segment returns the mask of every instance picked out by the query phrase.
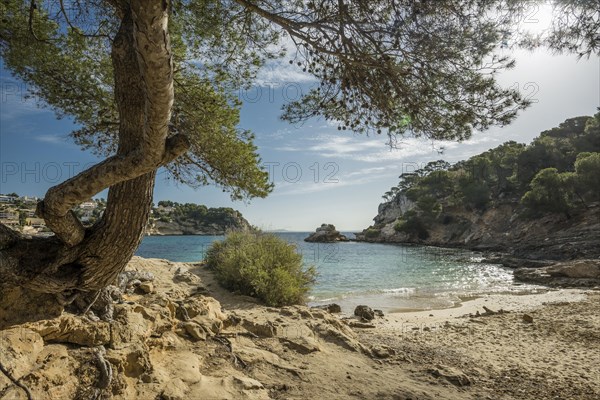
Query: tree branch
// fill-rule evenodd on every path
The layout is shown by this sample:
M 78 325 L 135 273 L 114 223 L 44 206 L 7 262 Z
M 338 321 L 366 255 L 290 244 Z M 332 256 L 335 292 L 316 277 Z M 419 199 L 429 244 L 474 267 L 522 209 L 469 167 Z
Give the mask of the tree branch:
M 111 157 L 68 180 L 56 186 L 49 189 L 43 201 L 38 204 L 37 213 L 45 220 L 48 227 L 68 246 L 74 246 L 83 240 L 85 233 L 83 226 L 71 210 L 71 208 L 87 200 L 104 189 L 121 182 L 133 179 L 167 164 L 182 154 L 186 152 L 190 145 L 188 139 L 183 135 L 176 135 L 166 140 L 160 159 L 157 163 L 151 155 L 150 156 L 140 149 L 123 156 L 118 155 Z

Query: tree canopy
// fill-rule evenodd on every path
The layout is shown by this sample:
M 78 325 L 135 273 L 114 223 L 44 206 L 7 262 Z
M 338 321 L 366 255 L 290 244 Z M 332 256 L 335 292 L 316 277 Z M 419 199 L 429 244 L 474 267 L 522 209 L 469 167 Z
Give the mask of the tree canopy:
M 268 60 L 284 55 L 281 39 L 289 38 L 297 47 L 288 54 L 290 62 L 319 79 L 320 86 L 284 108 L 283 118 L 296 123 L 318 115 L 337 122 L 340 129 L 396 135 L 409 134 L 436 139 L 467 139 L 474 130 L 507 124 L 530 102 L 513 88 L 500 88 L 495 79 L 495 72 L 515 65 L 511 59 L 495 52 L 510 32 L 517 43 L 518 23 L 529 2 L 510 0 L 499 1 L 443 0 L 434 2 L 298 0 L 288 1 L 169 1 L 169 29 L 174 75 L 174 99 L 168 135 L 185 134 L 191 142 L 190 151 L 165 166 L 175 179 L 195 187 L 213 182 L 229 190 L 234 198 L 264 196 L 272 189 L 253 144 L 253 134 L 238 127 L 240 103 L 233 89 L 251 84 L 259 68 Z M 119 118 L 115 96 L 115 79 L 110 54 L 127 1 L 43 2 L 9 0 L 1 4 L 0 53 L 7 67 L 30 85 L 31 95 L 63 116 L 71 116 L 78 127 L 71 134 L 76 143 L 101 155 L 115 154 L 118 144 Z M 585 2 L 559 1 L 555 29 L 542 43 L 588 56 L 597 49 L 597 14 Z M 560 11 L 567 10 L 578 17 L 568 24 Z M 542 44 L 541 38 L 520 41 L 530 46 Z
M 388 202 L 397 202 L 402 196 L 414 203 L 414 207 L 404 213 L 396 227 L 398 231 L 416 234 L 424 238 L 427 226 L 436 223 L 443 223 L 444 216 L 460 211 L 485 210 L 501 204 L 523 205 L 524 217 L 537 217 L 549 213 L 562 213 L 569 216 L 571 210 L 585 208 L 591 203 L 600 200 L 600 129 L 600 112 L 593 117 L 577 117 L 568 119 L 555 128 L 543 132 L 528 145 L 510 141 L 487 151 L 451 165 L 443 160 L 434 161 L 413 172 L 402 174 L 398 185 L 390 189 L 383 198 Z

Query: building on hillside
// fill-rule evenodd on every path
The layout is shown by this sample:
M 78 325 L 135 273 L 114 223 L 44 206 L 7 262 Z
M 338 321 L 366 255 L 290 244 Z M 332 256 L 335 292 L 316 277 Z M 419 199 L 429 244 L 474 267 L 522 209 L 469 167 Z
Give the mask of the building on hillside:
M 19 209 L 19 212 L 25 213 L 26 217 L 35 217 L 36 215 L 36 210 L 34 209 Z
M 18 221 L 19 219 L 19 213 L 13 210 L 6 210 L 4 211 L 0 211 L 0 220 L 13 220 L 13 219 Z
M 26 220 L 26 224 L 35 228 L 42 228 L 46 227 L 45 220 L 41 218 L 27 218 Z
M 87 210 L 91 210 L 96 209 L 97 205 L 96 203 L 92 201 L 88 201 L 88 202 L 81 203 L 79 206 L 80 209 Z
M 14 203 L 17 199 L 18 198 L 14 196 L 4 195 L 0 195 L 0 203 Z
M 20 199 L 24 204 L 37 204 L 39 200 L 37 197 L 22 196 Z

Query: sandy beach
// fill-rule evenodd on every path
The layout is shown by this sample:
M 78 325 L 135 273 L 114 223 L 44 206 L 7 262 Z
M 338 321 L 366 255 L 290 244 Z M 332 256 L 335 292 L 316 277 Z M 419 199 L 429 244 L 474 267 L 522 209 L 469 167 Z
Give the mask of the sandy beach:
M 524 295 L 490 295 L 464 301 L 456 308 L 405 313 L 388 313 L 371 321 L 302 306 L 276 308 L 262 306 L 250 298 L 233 294 L 219 287 L 210 273 L 201 265 L 135 257 L 127 267 L 132 275 L 138 271 L 151 272 L 154 278 L 140 290 L 124 295 L 124 302 L 115 306 L 114 320 L 110 323 L 64 313 L 57 317 L 14 324 L 4 322 L 0 329 L 0 363 L 17 379 L 28 387 L 35 399 L 64 398 L 91 398 L 102 393 L 114 399 L 222 400 L 253 399 L 573 399 L 590 400 L 600 396 L 600 292 L 596 290 L 559 289 Z M 24 392 L 0 373 L 0 399 L 26 399 Z M 104 380 L 100 361 L 107 363 L 113 372 L 109 385 L 100 391 L 98 384 Z

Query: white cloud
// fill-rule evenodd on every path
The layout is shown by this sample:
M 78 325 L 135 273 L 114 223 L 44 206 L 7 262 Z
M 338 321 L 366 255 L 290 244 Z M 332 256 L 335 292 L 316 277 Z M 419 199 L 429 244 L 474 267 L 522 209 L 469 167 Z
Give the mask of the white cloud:
M 317 80 L 314 76 L 302 71 L 301 67 L 283 60 L 279 60 L 270 62 L 259 71 L 256 80 L 256 85 L 263 87 L 272 87 L 279 88 L 288 85 L 308 83 L 316 82 Z
M 67 136 L 63 135 L 41 134 L 39 135 L 35 135 L 34 138 L 35 140 L 46 143 L 59 144 L 63 144 L 68 143 L 68 139 Z

